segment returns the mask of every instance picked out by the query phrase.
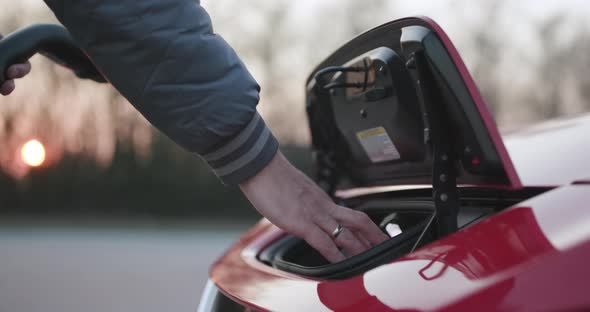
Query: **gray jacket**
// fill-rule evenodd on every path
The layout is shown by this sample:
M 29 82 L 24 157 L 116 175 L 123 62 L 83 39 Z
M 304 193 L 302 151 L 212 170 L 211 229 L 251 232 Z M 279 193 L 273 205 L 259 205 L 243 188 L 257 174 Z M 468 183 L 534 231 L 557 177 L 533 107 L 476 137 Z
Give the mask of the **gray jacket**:
M 256 110 L 260 88 L 232 48 L 219 36 L 214 33 L 209 16 L 197 1 L 187 0 L 45 0 L 58 19 L 71 33 L 73 37 L 117 90 L 156 127 L 184 148 L 202 156 L 225 184 L 237 184 L 254 175 L 268 164 L 278 149 L 278 143 Z

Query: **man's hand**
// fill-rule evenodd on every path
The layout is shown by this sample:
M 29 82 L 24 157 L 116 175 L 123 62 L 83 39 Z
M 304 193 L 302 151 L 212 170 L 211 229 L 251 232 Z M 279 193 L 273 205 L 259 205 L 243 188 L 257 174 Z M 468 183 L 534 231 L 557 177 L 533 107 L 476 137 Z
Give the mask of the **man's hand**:
M 27 61 L 26 63 L 20 64 L 15 64 L 9 67 L 6 72 L 6 77 L 10 80 L 6 80 L 0 87 L 0 94 L 4 95 L 8 95 L 15 90 L 15 84 L 14 79 L 22 78 L 28 74 L 31 70 L 31 64 Z M 0 39 L 2 39 L 2 35 L 0 35 Z
M 240 188 L 257 210 L 274 224 L 284 230 L 304 239 L 327 259 L 332 262 L 337 262 L 346 258 L 338 247 L 342 248 L 352 255 L 360 253 L 371 247 L 384 241 L 388 238 L 364 213 L 336 205 L 333 201 L 306 176 L 291 165 L 279 150 L 269 165 L 255 176 L 240 184 Z M 334 239 L 331 234 L 340 225 L 345 229 Z

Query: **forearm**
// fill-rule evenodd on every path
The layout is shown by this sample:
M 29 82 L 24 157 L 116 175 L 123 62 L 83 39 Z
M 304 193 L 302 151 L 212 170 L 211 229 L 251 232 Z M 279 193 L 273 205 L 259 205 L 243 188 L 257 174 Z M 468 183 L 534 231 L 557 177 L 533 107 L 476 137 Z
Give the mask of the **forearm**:
M 209 17 L 201 6 L 190 0 L 145 1 L 123 0 L 84 1 L 80 0 L 46 0 L 48 5 L 110 82 L 155 126 L 187 150 L 200 154 L 226 183 L 235 184 L 247 179 L 264 167 L 276 152 L 278 144 L 256 111 L 260 88 L 230 46 L 220 37 L 213 33 Z
M 199 4 L 189 0 L 45 0 L 104 75 L 149 121 L 182 146 L 203 156 L 226 183 L 239 184 L 242 190 L 259 212 L 281 228 L 302 237 L 332 262 L 344 259 L 340 247 L 355 255 L 387 238 L 365 214 L 336 205 L 308 178 L 289 163 L 278 150 L 278 143 L 256 112 L 259 88 L 233 50 L 218 36 L 213 33 L 208 15 Z M 340 229 L 335 235 L 333 229 Z

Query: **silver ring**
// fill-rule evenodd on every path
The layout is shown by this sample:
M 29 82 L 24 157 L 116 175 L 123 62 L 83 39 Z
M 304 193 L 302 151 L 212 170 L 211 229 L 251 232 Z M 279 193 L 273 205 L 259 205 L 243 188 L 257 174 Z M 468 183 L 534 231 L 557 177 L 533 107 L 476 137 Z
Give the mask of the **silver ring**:
M 331 236 L 334 239 L 336 239 L 342 232 L 344 228 L 339 224 L 338 224 L 336 228 L 332 231 Z

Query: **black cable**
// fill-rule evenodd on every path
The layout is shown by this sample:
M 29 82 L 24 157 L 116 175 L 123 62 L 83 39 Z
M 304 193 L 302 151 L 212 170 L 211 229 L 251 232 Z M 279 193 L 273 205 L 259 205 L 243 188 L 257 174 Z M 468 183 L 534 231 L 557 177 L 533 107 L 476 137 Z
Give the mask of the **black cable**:
M 347 83 L 333 82 L 324 86 L 323 88 L 329 90 L 329 89 L 344 88 L 364 88 L 365 86 L 365 84 L 361 83 Z
M 366 62 L 367 61 L 363 61 L 364 67 L 359 67 L 329 66 L 322 69 L 316 72 L 314 79 L 318 85 L 322 89 L 347 88 L 366 88 L 366 86 L 368 75 L 368 70 L 369 68 Z M 365 72 L 365 83 L 328 83 L 324 80 L 326 75 L 334 73 L 342 73 L 345 72 Z
M 410 252 L 411 253 L 415 251 L 415 250 L 419 245 L 424 236 L 429 229 L 433 222 L 436 216 L 436 210 L 435 210 L 432 215 L 430 219 L 426 225 L 418 238 L 412 248 Z

